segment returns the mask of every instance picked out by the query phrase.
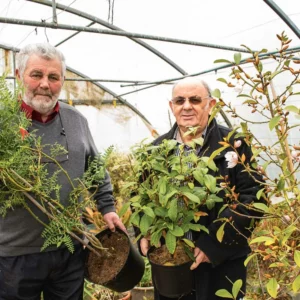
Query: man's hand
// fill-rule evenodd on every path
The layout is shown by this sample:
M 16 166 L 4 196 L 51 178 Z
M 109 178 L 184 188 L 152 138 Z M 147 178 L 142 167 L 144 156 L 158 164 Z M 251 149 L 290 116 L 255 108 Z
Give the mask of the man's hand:
M 147 253 L 149 249 L 150 245 L 150 243 L 148 239 L 146 238 L 142 238 L 140 241 L 140 245 L 141 251 L 144 256 L 147 256 Z
M 201 248 L 195 247 L 194 252 L 195 262 L 191 265 L 190 269 L 192 270 L 196 269 L 199 265 L 200 264 L 204 262 L 206 262 L 210 263 L 210 261 L 208 257 L 206 256 L 204 252 L 199 249 Z
M 109 212 L 104 215 L 103 218 L 107 225 L 109 229 L 113 232 L 115 232 L 115 227 L 117 227 L 121 229 L 123 231 L 127 233 L 127 231 L 124 225 L 118 215 L 114 212 Z

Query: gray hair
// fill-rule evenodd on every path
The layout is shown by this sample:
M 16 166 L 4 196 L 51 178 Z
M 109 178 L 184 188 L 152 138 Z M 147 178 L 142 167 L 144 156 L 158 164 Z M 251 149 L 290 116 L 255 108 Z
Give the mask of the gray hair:
M 35 44 L 30 44 L 21 49 L 19 53 L 17 55 L 17 68 L 19 71 L 21 78 L 26 68 L 27 62 L 30 56 L 32 55 L 36 55 L 47 60 L 57 59 L 61 62 L 62 68 L 62 77 L 64 77 L 65 76 L 66 68 L 65 58 L 62 52 L 57 49 L 53 46 L 48 43 L 39 43 Z
M 212 97 L 211 93 L 211 89 L 207 83 L 203 80 L 198 78 L 192 77 L 186 77 L 180 80 L 176 83 L 173 86 L 172 90 L 172 94 L 173 94 L 175 87 L 180 84 L 187 83 L 193 83 L 198 84 L 203 86 L 207 92 L 209 97 Z

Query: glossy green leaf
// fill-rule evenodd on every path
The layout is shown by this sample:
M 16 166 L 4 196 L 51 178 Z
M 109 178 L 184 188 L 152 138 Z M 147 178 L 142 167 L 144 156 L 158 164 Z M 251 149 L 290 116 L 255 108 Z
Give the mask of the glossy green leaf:
M 152 246 L 153 244 L 155 247 L 159 247 L 160 243 L 160 241 L 162 234 L 162 228 L 159 228 L 161 229 L 151 234 L 151 239 L 150 241 Z
M 219 99 L 220 97 L 221 99 L 221 93 L 219 89 L 214 89 L 211 94 L 212 94 L 212 96 Z
M 227 83 L 226 79 L 222 78 L 219 78 L 216 80 L 224 83 L 227 84 Z
M 225 231 L 224 233 L 224 228 L 226 224 L 226 222 L 224 222 L 219 228 L 217 231 L 216 236 L 219 242 L 221 243 L 223 239 L 224 235 Z
M 187 197 L 187 198 L 193 202 L 197 203 L 198 204 L 200 203 L 200 199 L 195 195 L 189 192 L 183 192 L 183 195 Z
M 183 232 L 182 228 L 177 225 L 176 224 L 173 230 L 170 230 L 170 234 L 171 232 L 174 236 L 179 237 L 183 236 L 184 234 L 184 230 Z
M 256 194 L 257 199 L 259 200 L 261 197 L 264 191 L 264 187 L 263 189 L 260 189 Z
M 216 189 L 216 178 L 211 175 L 208 175 L 208 174 L 204 176 L 204 183 L 207 188 L 213 193 L 215 193 Z
M 292 288 L 295 294 L 296 293 L 299 291 L 300 287 L 300 275 L 298 275 L 295 279 L 292 284 Z
M 295 250 L 294 257 L 294 259 L 298 267 L 300 267 L 300 251 L 299 250 Z
M 243 283 L 241 279 L 239 279 L 235 281 L 232 288 L 232 294 L 234 298 L 235 300 L 241 288 Z
M 226 290 L 225 289 L 221 289 L 219 290 L 214 294 L 217 296 L 222 297 L 220 298 L 225 298 L 234 299 L 232 295 Z
M 128 202 L 123 205 L 122 206 L 118 213 L 119 217 L 122 217 L 127 211 L 130 206 L 130 202 Z
M 152 209 L 153 208 L 147 207 L 142 207 L 143 212 L 147 215 L 152 218 L 155 218 L 155 215 Z
M 151 226 L 153 219 L 154 218 L 152 218 L 145 214 L 145 215 L 142 216 L 141 220 L 139 226 L 140 224 L 140 229 L 143 235 L 146 235 L 150 226 Z
M 261 237 L 254 238 L 254 239 L 250 241 L 250 244 L 258 243 L 267 242 L 271 242 L 275 243 L 275 240 L 273 238 L 266 236 L 259 236 Z
M 174 254 L 176 247 L 176 238 L 169 230 L 166 235 L 166 246 L 168 250 L 171 254 Z
M 256 254 L 257 253 L 253 254 L 247 257 L 245 261 L 244 262 L 244 266 L 247 266 L 251 259 L 252 259 L 256 256 L 258 255 Z
M 234 61 L 236 65 L 240 64 L 241 58 L 241 56 L 242 58 L 241 53 L 235 53 L 234 56 Z
M 189 247 L 194 248 L 195 246 L 193 242 L 191 240 L 187 239 L 183 239 L 183 240 Z
M 281 115 L 277 116 L 271 119 L 269 123 L 269 127 L 271 131 L 276 127 L 274 126 L 277 126 L 280 120 L 281 116 L 279 116 Z
M 266 213 L 270 212 L 269 211 L 269 207 L 266 205 L 262 203 L 254 203 L 253 206 L 258 209 Z
M 277 296 L 277 292 L 278 284 L 276 278 L 272 278 L 268 281 L 267 286 L 267 290 L 271 297 L 273 297 L 275 300 Z
M 293 105 L 288 105 L 290 106 L 287 106 L 283 109 L 290 112 L 295 112 L 293 113 L 299 114 L 300 113 L 300 109 L 297 107 Z
M 174 221 L 177 219 L 177 215 L 178 211 L 177 206 L 178 204 L 177 199 L 173 199 L 170 204 L 170 206 L 168 210 L 168 215 L 171 220 Z
M 228 60 L 224 59 L 218 59 L 213 62 L 215 63 L 227 63 L 232 64 L 232 62 Z

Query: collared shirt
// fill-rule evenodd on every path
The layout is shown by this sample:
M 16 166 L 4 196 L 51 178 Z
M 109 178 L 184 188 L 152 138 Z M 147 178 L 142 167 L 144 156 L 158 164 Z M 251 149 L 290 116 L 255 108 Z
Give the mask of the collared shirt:
M 184 144 L 181 137 L 179 127 L 177 127 L 174 133 L 173 139 L 177 141 L 178 143 L 178 145 L 183 144 Z M 192 151 L 194 151 L 191 147 L 185 144 L 184 146 L 184 150 L 187 155 Z M 195 153 L 197 156 L 200 153 L 201 147 L 198 143 L 196 146 Z M 202 133 L 202 137 L 204 140 L 207 130 L 207 125 L 206 127 Z M 179 148 L 177 148 L 176 152 L 175 150 L 175 155 L 179 155 Z
M 24 113 L 25 112 L 27 118 L 33 120 L 37 121 L 41 123 L 46 123 L 52 120 L 58 114 L 59 110 L 59 103 L 58 101 L 53 109 L 53 112 L 49 115 L 47 117 L 45 121 L 42 120 L 42 116 L 39 112 L 35 111 L 32 107 L 28 105 L 23 101 L 22 101 L 21 105 L 21 109 Z

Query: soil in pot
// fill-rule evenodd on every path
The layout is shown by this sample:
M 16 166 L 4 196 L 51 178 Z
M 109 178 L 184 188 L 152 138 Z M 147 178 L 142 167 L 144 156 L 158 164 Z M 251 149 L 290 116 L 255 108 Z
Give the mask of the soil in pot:
M 106 285 L 104 284 L 116 277 L 124 265 L 127 259 L 130 248 L 129 249 L 128 239 L 125 235 L 117 231 L 112 234 L 107 234 L 102 236 L 100 240 L 104 248 L 108 249 L 109 256 L 106 255 L 105 251 L 100 251 L 100 257 L 91 251 L 88 257 L 87 264 L 88 271 L 90 281 L 97 284 L 102 285 Z
M 191 261 L 190 257 L 186 254 L 186 252 L 184 248 L 180 246 L 176 247 L 175 253 L 172 256 L 169 252 L 165 244 L 162 246 L 153 250 L 149 255 L 149 259 L 154 263 L 158 265 L 170 265 L 168 266 L 176 265 L 180 265 Z
M 159 248 L 150 248 L 148 254 L 149 261 L 152 269 L 152 276 L 153 284 L 160 295 L 170 298 L 179 298 L 191 292 L 194 286 L 194 273 L 190 269 L 192 261 L 186 253 L 183 247 L 178 246 L 174 254 L 172 256 L 168 251 L 166 247 L 167 246 L 163 246 Z

